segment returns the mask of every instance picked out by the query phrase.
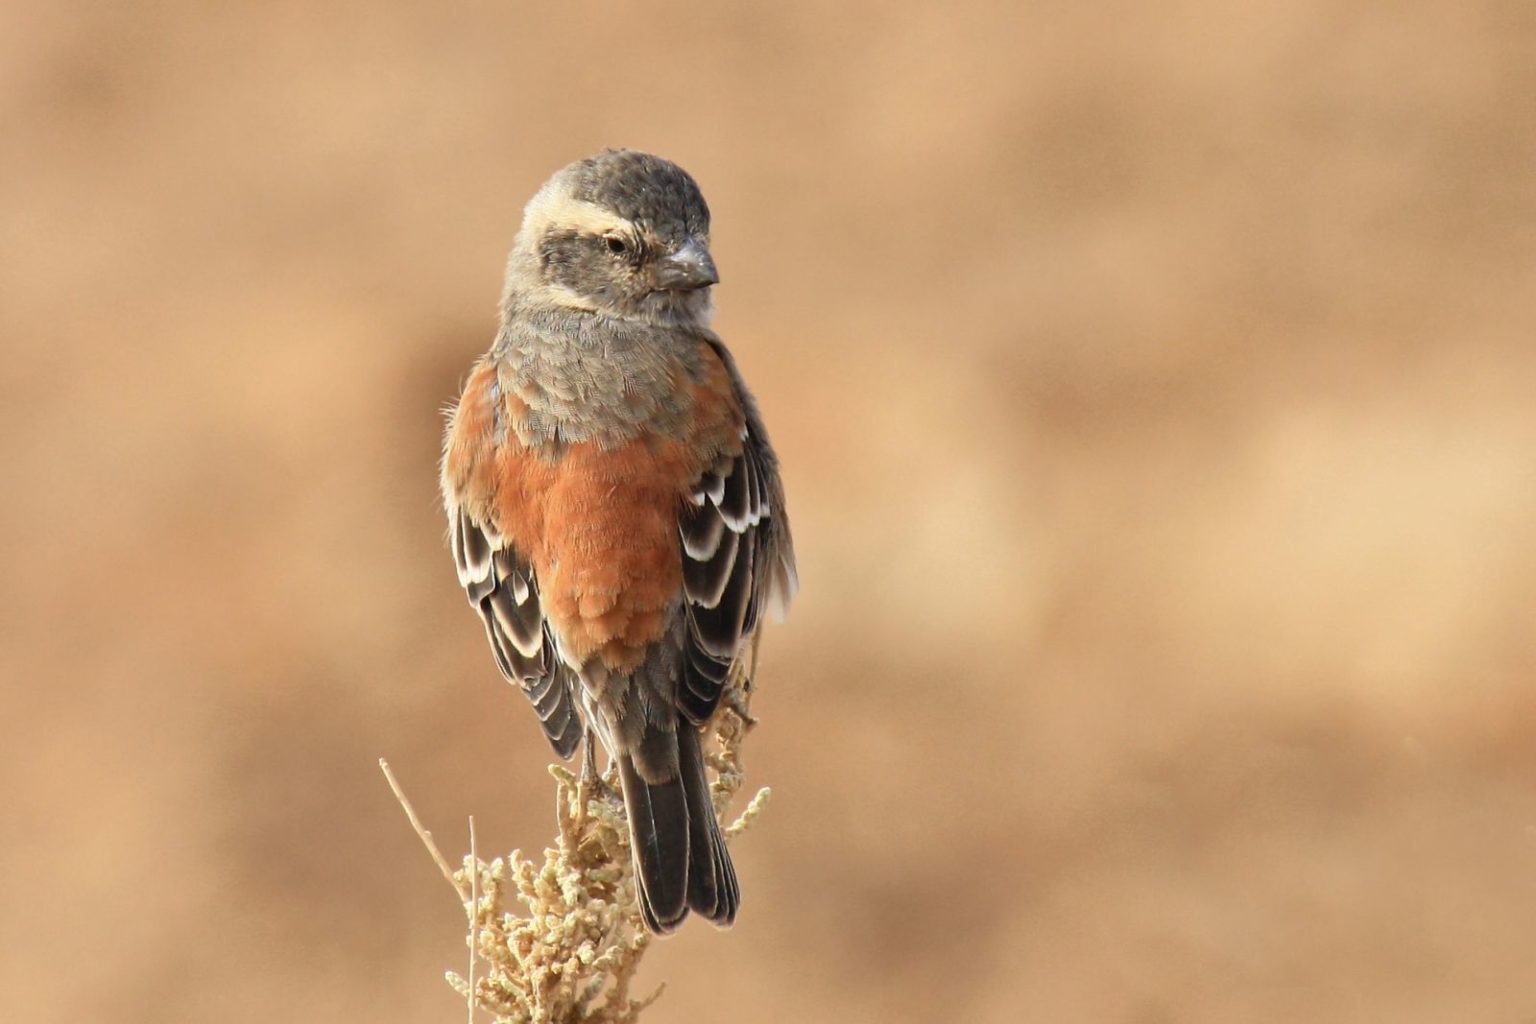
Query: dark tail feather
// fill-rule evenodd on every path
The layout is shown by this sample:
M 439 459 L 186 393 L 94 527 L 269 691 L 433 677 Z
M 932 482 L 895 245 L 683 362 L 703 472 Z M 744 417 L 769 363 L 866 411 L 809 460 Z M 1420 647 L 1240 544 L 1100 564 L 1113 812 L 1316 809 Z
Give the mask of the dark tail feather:
M 636 752 L 618 758 L 637 880 L 637 893 L 646 928 L 661 935 L 676 928 L 691 909 L 722 927 L 729 926 L 735 918 L 740 899 L 736 877 L 710 800 L 698 730 L 680 717 L 675 732 L 649 731 Z M 648 783 L 647 776 L 664 780 Z
M 698 731 L 686 721 L 678 721 L 679 772 L 689 816 L 688 906 L 720 927 L 727 927 L 734 921 L 740 900 L 738 884 L 710 798 Z
M 676 776 L 659 784 L 649 784 L 637 770 L 632 757 L 624 754 L 618 760 L 630 831 L 630 839 L 637 881 L 637 894 L 646 928 L 661 935 L 675 929 L 687 915 L 689 823 L 685 792 Z

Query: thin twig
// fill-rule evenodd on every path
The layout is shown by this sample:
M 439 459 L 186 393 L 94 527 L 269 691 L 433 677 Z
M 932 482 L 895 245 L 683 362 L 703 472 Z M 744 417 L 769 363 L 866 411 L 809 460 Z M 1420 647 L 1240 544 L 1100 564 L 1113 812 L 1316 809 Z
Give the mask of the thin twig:
M 760 647 L 762 641 L 763 631 L 758 630 L 753 633 L 751 644 L 749 673 L 746 682 L 746 689 L 749 696 L 754 688 L 758 670 Z
M 468 975 L 468 1006 L 469 1024 L 475 1024 L 476 991 L 475 986 L 475 973 L 478 948 L 478 886 L 479 864 L 476 841 L 475 818 L 470 814 L 469 819 L 470 853 L 471 873 L 470 940 Z
M 467 902 L 470 896 L 456 879 L 450 866 L 436 846 L 429 831 L 423 827 L 410 802 L 406 797 L 386 761 L 381 758 L 379 764 L 395 796 L 405 813 L 413 828 L 438 866 L 443 875 L 459 896 L 461 903 Z

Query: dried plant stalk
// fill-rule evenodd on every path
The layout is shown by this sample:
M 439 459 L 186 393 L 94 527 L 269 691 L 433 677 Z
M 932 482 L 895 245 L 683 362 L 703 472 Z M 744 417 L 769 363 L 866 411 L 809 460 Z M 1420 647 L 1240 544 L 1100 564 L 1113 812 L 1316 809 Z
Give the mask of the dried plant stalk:
M 494 1015 L 497 1024 L 631 1024 L 663 992 L 664 984 L 642 999 L 630 995 L 640 960 L 653 938 L 643 927 L 636 898 L 623 804 L 614 796 L 617 780 L 612 770 L 603 783 L 607 792 L 591 791 L 567 768 L 552 764 L 549 769 L 556 782 L 557 840 L 538 863 L 517 851 L 485 862 L 472 852 L 449 877 L 469 916 L 469 944 L 482 969 L 469 971 L 472 981 L 450 971 L 446 979 L 470 1004 L 471 1020 L 477 1007 Z M 714 773 L 710 791 L 717 815 L 722 815 L 744 783 L 740 746 L 750 726 L 743 699 L 721 710 L 714 723 L 715 748 L 706 758 Z M 764 787 L 724 832 L 730 840 L 741 834 L 761 812 L 771 793 Z M 445 864 L 391 775 L 396 794 L 429 851 L 440 864 Z

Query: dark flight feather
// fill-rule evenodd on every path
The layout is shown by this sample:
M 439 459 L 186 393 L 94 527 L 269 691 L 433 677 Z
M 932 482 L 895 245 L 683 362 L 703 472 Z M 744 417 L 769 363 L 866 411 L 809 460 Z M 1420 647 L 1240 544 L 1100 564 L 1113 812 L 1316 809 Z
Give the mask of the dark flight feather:
M 451 524 L 450 541 L 460 581 L 472 606 L 481 614 L 495 661 L 505 678 L 519 686 L 532 703 L 551 746 L 562 759 L 570 759 L 585 733 L 574 695 L 574 679 L 556 657 L 542 612 L 532 569 L 505 540 L 493 536 L 461 511 Z

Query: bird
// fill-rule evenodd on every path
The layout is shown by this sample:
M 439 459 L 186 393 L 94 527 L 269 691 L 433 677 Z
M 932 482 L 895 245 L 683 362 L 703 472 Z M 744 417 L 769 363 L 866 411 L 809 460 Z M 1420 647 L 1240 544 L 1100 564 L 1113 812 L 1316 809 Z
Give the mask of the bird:
M 777 456 L 732 355 L 710 327 L 718 272 L 710 250 L 710 211 L 696 180 L 672 161 L 633 149 L 608 149 L 557 170 L 528 202 L 506 266 L 497 333 L 488 352 L 474 363 L 447 418 L 440 481 L 458 580 L 483 623 L 496 666 L 530 699 L 553 751 L 568 760 L 586 739 L 586 768 L 593 769 L 598 743 L 618 770 L 642 922 L 654 934 L 670 933 L 692 912 L 723 928 L 735 921 L 740 887 L 710 798 L 700 738 L 766 618 L 782 620 L 799 583 Z

